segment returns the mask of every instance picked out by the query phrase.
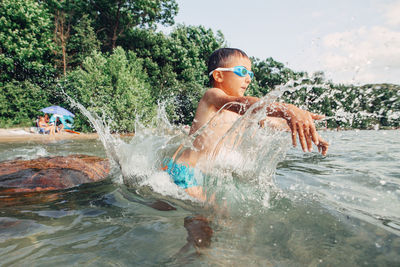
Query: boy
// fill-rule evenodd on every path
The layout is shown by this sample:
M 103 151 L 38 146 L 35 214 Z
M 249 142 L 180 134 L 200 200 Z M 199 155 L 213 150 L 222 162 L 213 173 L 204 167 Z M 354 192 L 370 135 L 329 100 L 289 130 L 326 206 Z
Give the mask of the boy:
M 181 152 L 181 145 L 168 163 L 162 169 L 167 171 L 171 176 L 176 184 L 184 189 L 189 195 L 204 201 L 205 195 L 201 186 L 196 181 L 195 168 L 197 163 L 214 153 L 218 141 L 232 126 L 235 121 L 260 99 L 256 97 L 243 96 L 254 75 L 251 71 L 251 61 L 242 50 L 230 48 L 222 48 L 213 52 L 208 63 L 208 71 L 212 88 L 208 89 L 200 100 L 189 134 L 195 134 L 200 128 L 205 127 L 193 142 L 194 150 L 189 148 Z M 313 142 L 317 145 L 322 154 L 327 155 L 328 143 L 321 138 L 316 131 L 314 121 L 325 117 L 299 109 L 292 104 L 274 103 L 265 107 L 268 116 L 285 119 L 292 133 L 292 143 L 296 147 L 296 139 L 298 135 L 303 151 L 311 151 Z

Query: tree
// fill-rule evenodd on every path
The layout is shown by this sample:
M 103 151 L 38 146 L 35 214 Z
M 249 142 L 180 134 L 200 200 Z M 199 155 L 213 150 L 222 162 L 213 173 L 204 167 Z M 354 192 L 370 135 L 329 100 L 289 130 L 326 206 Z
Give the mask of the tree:
M 90 3 L 91 18 L 93 18 L 95 22 L 95 28 L 99 38 L 101 41 L 105 50 L 109 51 L 115 48 L 119 44 L 118 41 L 127 31 L 135 27 L 150 28 L 154 29 L 157 23 L 164 25 L 172 25 L 174 22 L 174 17 L 178 11 L 178 6 L 175 0 L 92 0 Z
M 221 32 L 214 33 L 211 29 L 207 29 L 202 26 L 191 26 L 179 25 L 173 29 L 169 35 L 154 31 L 135 28 L 128 31 L 125 37 L 121 38 L 120 42 L 126 49 L 133 50 L 138 56 L 144 60 L 144 67 L 149 75 L 149 80 L 152 86 L 152 95 L 155 101 L 163 100 L 169 103 L 168 108 L 170 117 L 174 122 L 187 124 L 192 121 L 197 104 L 204 91 L 208 86 L 207 63 L 209 57 L 213 51 L 221 47 L 226 43 Z
M 53 74 L 54 70 L 51 63 L 53 56 L 52 52 L 54 45 L 52 41 L 51 22 L 49 14 L 42 4 L 32 0 L 2 0 L 0 7 L 0 82 L 23 81 L 27 79 L 39 83 L 49 79 Z
M 101 44 L 96 35 L 92 26 L 92 21 L 87 15 L 83 15 L 72 28 L 73 33 L 71 37 L 67 46 L 67 50 L 69 65 L 71 69 L 81 65 L 85 58 L 91 55 L 93 51 L 99 51 Z
M 186 82 L 195 82 L 204 86 L 208 86 L 207 62 L 213 51 L 225 45 L 225 40 L 223 34 L 218 30 L 214 35 L 213 31 L 202 26 L 194 26 L 178 25 L 170 34 L 170 38 L 172 39 L 173 45 L 171 49 L 175 58 L 174 63 L 174 68 L 177 73 L 180 80 Z
M 100 45 L 92 25 L 92 20 L 87 16 L 91 9 L 90 8 L 89 1 L 79 0 L 44 0 L 45 5 L 52 17 L 53 23 L 52 27 L 53 31 L 53 35 L 54 47 L 53 52 L 55 56 L 54 62 L 58 69 L 60 69 L 64 77 L 68 70 L 73 68 L 82 63 L 83 59 L 87 56 L 94 50 L 98 50 Z

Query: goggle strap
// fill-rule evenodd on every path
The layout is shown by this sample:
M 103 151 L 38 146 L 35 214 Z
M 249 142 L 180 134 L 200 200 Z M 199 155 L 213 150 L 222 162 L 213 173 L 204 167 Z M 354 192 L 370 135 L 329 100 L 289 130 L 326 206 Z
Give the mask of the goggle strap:
M 211 76 L 214 71 L 234 71 L 234 68 L 217 68 L 215 69 L 209 73 L 209 76 Z

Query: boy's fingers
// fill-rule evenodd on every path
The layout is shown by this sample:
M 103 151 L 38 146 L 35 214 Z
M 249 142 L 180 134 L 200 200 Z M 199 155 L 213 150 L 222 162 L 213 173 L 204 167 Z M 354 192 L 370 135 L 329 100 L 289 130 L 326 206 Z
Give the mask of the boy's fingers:
M 305 134 L 307 145 L 308 151 L 311 152 L 312 150 L 312 136 L 310 134 L 310 130 L 308 129 L 306 130 L 305 131 L 306 136 Z
M 311 133 L 310 132 L 312 139 L 312 141 L 318 146 L 319 144 L 319 140 L 318 142 L 319 136 L 316 130 L 315 125 L 316 124 L 312 124 L 310 129 Z
M 322 153 L 320 153 L 324 156 L 326 156 L 328 150 L 328 146 L 323 146 L 322 149 Z
M 306 152 L 306 142 L 304 133 L 304 129 L 300 126 L 298 130 L 299 140 L 300 140 L 301 146 L 304 152 Z
M 322 151 L 321 153 L 324 157 L 327 154 L 329 146 L 329 143 L 325 141 L 325 140 L 320 137 L 319 142 L 320 143 L 319 147 Z
M 297 145 L 296 139 L 297 137 L 297 129 L 296 124 L 291 124 L 290 127 L 292 131 L 292 143 L 295 148 Z
M 325 118 L 325 115 L 321 115 L 313 113 L 310 112 L 312 119 L 317 120 L 319 120 Z

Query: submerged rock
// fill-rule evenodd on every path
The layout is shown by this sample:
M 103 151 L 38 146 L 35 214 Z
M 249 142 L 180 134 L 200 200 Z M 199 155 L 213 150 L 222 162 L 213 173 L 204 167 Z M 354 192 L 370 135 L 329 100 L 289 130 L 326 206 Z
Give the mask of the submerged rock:
M 110 165 L 107 159 L 94 156 L 80 155 L 46 157 L 30 160 L 19 160 L 5 161 L 0 163 L 0 187 L 4 188 L 8 191 L 15 192 L 30 192 L 65 189 L 76 186 L 80 184 L 95 182 L 103 180 L 106 178 L 110 170 Z
M 162 211 L 168 211 L 175 210 L 177 209 L 170 204 L 164 201 L 160 200 L 157 200 L 147 205 L 157 210 Z
M 184 219 L 184 226 L 188 232 L 188 236 L 187 238 L 188 244 L 191 244 L 198 248 L 208 248 L 211 244 L 211 239 L 213 235 L 213 231 L 211 227 L 208 219 L 200 215 L 195 216 L 189 216 Z

